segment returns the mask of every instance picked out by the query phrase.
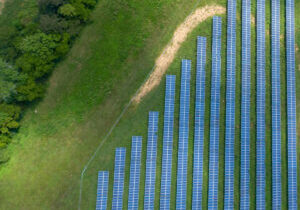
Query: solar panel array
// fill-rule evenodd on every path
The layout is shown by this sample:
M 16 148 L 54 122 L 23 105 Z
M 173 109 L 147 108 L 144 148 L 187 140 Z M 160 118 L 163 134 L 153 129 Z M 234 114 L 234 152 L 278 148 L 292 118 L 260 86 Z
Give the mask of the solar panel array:
M 265 210 L 265 192 L 266 188 L 265 166 L 265 130 L 265 99 L 266 101 L 265 88 L 266 85 L 265 80 L 265 26 L 265 0 L 257 0 L 257 26 L 256 61 L 257 64 L 256 69 L 256 210 Z
M 170 200 L 171 186 L 172 164 L 173 137 L 174 114 L 175 87 L 175 83 L 176 77 L 175 75 L 167 75 L 166 78 L 165 101 L 164 121 L 163 142 L 162 166 L 161 180 L 160 201 L 160 209 L 165 210 L 170 209 Z
M 97 195 L 96 202 L 96 210 L 106 210 L 107 206 L 107 200 L 108 190 L 108 186 L 109 172 L 107 171 L 99 171 L 98 174 Z
M 192 209 L 197 210 L 202 208 L 202 195 L 203 173 L 203 155 L 204 133 L 205 107 L 205 80 L 206 74 L 205 70 L 206 60 L 206 38 L 198 36 L 197 39 L 197 49 L 196 84 L 195 109 L 194 139 L 194 147 L 193 178 L 193 182 Z
M 158 122 L 159 113 L 155 112 L 151 111 L 153 112 L 149 112 L 148 127 L 148 135 L 147 148 L 146 169 L 145 189 L 144 200 L 144 209 L 147 210 L 153 210 L 154 208 L 155 191 L 156 171 L 157 148 L 157 142 Z
M 235 84 L 236 54 L 236 0 L 230 0 L 228 1 L 227 40 L 227 65 L 226 98 L 226 116 L 225 139 L 225 178 L 224 201 L 224 209 L 234 209 L 234 149 L 235 127 Z
M 178 153 L 177 174 L 177 179 L 176 210 L 185 210 L 186 208 L 187 181 L 187 176 L 188 154 L 188 148 L 189 126 L 189 117 L 190 95 L 190 79 L 191 65 L 191 61 L 183 59 L 182 62 L 181 78 L 180 101 L 179 125 Z
M 220 115 L 219 117 L 220 111 L 220 85 L 221 63 L 221 42 L 222 26 L 222 22 L 221 17 L 216 17 L 216 15 L 213 19 L 213 30 L 212 53 L 212 65 L 211 88 L 211 106 L 210 111 L 211 109 L 210 122 L 210 132 L 209 165 L 209 178 L 208 201 L 208 209 L 218 209 L 218 186 L 219 152 L 219 121 Z
M 266 65 L 265 10 L 265 0 L 257 0 L 256 37 L 256 157 L 256 209 L 261 210 L 266 209 L 266 147 L 265 143 L 266 131 L 266 80 L 265 69 Z M 226 80 L 226 116 L 225 139 L 224 209 L 234 209 L 234 192 L 235 124 L 236 60 L 236 0 L 228 0 Z M 241 136 L 240 189 L 240 209 L 250 210 L 250 113 L 251 79 L 251 0 L 242 0 L 242 56 L 241 111 Z M 222 18 L 214 16 L 213 21 L 212 46 L 212 60 L 210 100 L 210 129 L 208 185 L 208 210 L 218 209 L 219 180 L 219 136 L 220 114 L 221 47 L 222 25 Z M 297 185 L 297 147 L 296 114 L 295 53 L 295 27 L 294 0 L 286 0 L 286 28 L 287 96 L 288 166 L 288 209 L 297 210 L 298 206 Z M 281 125 L 280 76 L 280 0 L 271 0 L 271 45 L 272 67 L 271 72 L 272 112 L 272 209 L 281 209 Z M 196 76 L 193 170 L 192 203 L 192 210 L 202 209 L 204 129 L 205 125 L 205 98 L 206 74 L 205 70 L 206 60 L 206 38 L 197 36 L 197 53 Z M 189 209 L 186 205 L 187 199 L 188 152 L 191 61 L 183 59 L 182 63 L 181 78 L 177 172 L 176 209 Z M 171 197 L 173 140 L 174 120 L 175 92 L 176 75 L 166 75 L 162 162 L 160 193 L 160 210 L 169 210 Z M 154 210 L 156 175 L 158 118 L 159 112 L 149 112 L 144 202 L 144 210 Z M 135 210 L 139 209 L 139 192 L 142 146 L 142 136 L 133 136 L 132 140 L 128 202 L 128 209 Z M 121 210 L 123 206 L 123 200 L 126 148 L 117 148 L 115 154 L 115 160 L 112 205 L 112 210 Z M 96 210 L 107 210 L 109 171 L 98 171 Z
M 132 139 L 131 153 L 130 172 L 129 188 L 128 205 L 128 209 L 131 210 L 136 210 L 138 209 L 139 197 L 139 191 L 140 175 L 141 157 L 142 141 L 142 137 L 140 136 L 133 136 Z
M 272 88 L 272 209 L 281 209 L 281 119 L 280 121 L 281 115 L 280 88 L 280 0 L 272 0 L 271 3 L 272 10 L 271 11 L 272 15 L 271 30 L 272 66 L 272 74 L 271 78 Z
M 294 4 L 294 0 L 286 0 L 286 45 L 287 79 L 287 113 L 288 149 L 288 206 L 290 210 L 297 210 L 297 142 L 296 119 L 296 100 L 295 77 L 295 27 Z
M 250 197 L 249 192 L 250 170 L 250 108 L 251 78 L 251 0 L 243 0 L 242 3 L 242 87 L 241 92 L 242 90 L 241 109 L 241 168 L 240 191 L 240 209 L 249 209 L 250 205 L 249 204 Z
M 125 173 L 124 175 L 125 169 L 126 149 L 127 148 L 116 148 L 115 155 L 115 161 L 114 174 L 113 193 L 112 206 L 112 210 L 121 210 L 123 206 L 123 199 L 124 183 L 124 179 Z

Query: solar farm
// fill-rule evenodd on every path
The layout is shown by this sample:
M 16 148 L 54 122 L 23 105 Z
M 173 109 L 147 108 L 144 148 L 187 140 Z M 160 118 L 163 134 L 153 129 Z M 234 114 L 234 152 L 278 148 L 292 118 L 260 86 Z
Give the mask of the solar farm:
M 286 0 L 285 26 L 286 32 L 286 87 L 287 101 L 281 100 L 280 41 L 280 6 L 280 0 L 271 0 L 271 20 L 266 20 L 265 0 L 256 0 L 256 21 L 255 25 L 256 37 L 256 57 L 251 56 L 251 41 L 251 29 L 251 0 L 243 0 L 241 7 L 241 33 L 237 33 L 237 4 L 235 0 L 228 0 L 227 9 L 227 19 L 216 16 L 212 18 L 212 33 L 211 48 L 208 48 L 208 39 L 201 34 L 194 38 L 196 47 L 195 64 L 187 57 L 181 60 L 181 66 L 180 77 L 169 74 L 165 76 L 164 85 L 164 101 L 163 112 L 155 110 L 148 110 L 147 136 L 132 136 L 130 148 L 120 147 L 115 149 L 114 168 L 112 173 L 105 171 L 98 171 L 97 190 L 94 195 L 96 200 L 95 206 L 97 210 L 104 210 L 110 208 L 114 210 L 125 209 L 145 209 L 149 210 L 156 209 L 166 210 L 175 208 L 179 210 L 188 209 L 202 209 L 205 201 L 208 209 L 220 209 L 220 199 L 223 204 L 224 209 L 234 209 L 237 205 L 244 210 L 250 209 L 250 205 L 256 209 L 269 209 L 266 205 L 266 190 L 271 189 L 271 208 L 275 210 L 282 209 L 282 176 L 287 177 L 288 183 L 287 189 L 288 209 L 294 210 L 298 209 L 297 168 L 296 100 L 295 67 L 295 33 L 294 0 Z M 269 94 L 271 98 L 271 134 L 268 140 L 266 136 L 266 65 L 266 21 L 271 22 L 271 86 Z M 282 131 L 282 125 L 287 127 L 287 173 L 283 175 L 282 166 Z M 271 142 L 271 186 L 267 189 L 266 170 L 266 141 Z M 241 55 L 241 81 L 239 85 L 236 81 L 238 64 L 236 59 L 239 52 Z M 255 151 L 255 179 L 250 177 L 251 160 L 251 151 Z M 251 107 L 251 91 L 252 83 L 256 84 L 255 101 L 255 108 Z M 281 103 L 286 103 L 286 108 L 287 121 L 281 121 Z M 240 158 L 237 163 L 236 154 L 237 129 L 241 130 L 238 147 Z M 222 47 L 226 48 L 225 73 L 222 73 Z M 251 127 L 256 127 L 255 144 L 251 144 Z M 224 170 L 220 171 L 220 153 L 224 156 Z M 241 52 L 237 51 L 237 36 L 241 36 Z M 255 184 L 255 198 L 250 197 L 250 187 Z M 254 109 L 256 120 L 255 124 L 251 123 L 251 113 Z M 255 79 L 251 78 L 253 61 L 255 65 Z M 221 99 L 223 84 L 225 84 L 225 101 Z M 220 131 L 220 125 L 224 117 L 225 131 Z M 220 187 L 220 173 L 222 173 L 224 186 Z M 239 194 L 237 199 L 235 183 L 238 183 Z M 240 114 L 240 124 L 237 125 L 236 117 Z M 222 114 L 220 107 L 225 103 L 225 110 Z M 237 100 L 237 92 L 240 88 L 240 101 Z M 240 103 L 240 112 L 236 112 L 237 103 Z M 205 154 L 204 147 L 206 141 L 208 146 Z M 224 132 L 224 142 L 221 137 L 220 132 Z M 125 178 L 126 170 L 129 170 L 129 176 Z M 222 36 L 224 29 L 228 37 Z M 206 75 L 210 66 L 210 76 Z M 224 144 L 224 152 L 219 146 Z M 203 161 L 206 154 L 208 162 Z M 240 179 L 235 179 L 238 172 Z M 175 106 L 178 98 L 179 106 Z M 210 104 L 206 103 L 209 96 Z M 204 125 L 209 123 L 209 129 Z M 140 178 L 142 173 L 146 178 Z M 124 198 L 125 190 L 128 196 Z M 145 158 L 141 155 L 145 151 Z M 171 205 L 174 199 L 176 204 Z M 212 59 L 207 59 L 210 54 Z M 173 134 L 178 130 L 178 135 Z M 160 173 L 156 172 L 159 167 Z M 109 183 L 113 186 L 111 190 Z

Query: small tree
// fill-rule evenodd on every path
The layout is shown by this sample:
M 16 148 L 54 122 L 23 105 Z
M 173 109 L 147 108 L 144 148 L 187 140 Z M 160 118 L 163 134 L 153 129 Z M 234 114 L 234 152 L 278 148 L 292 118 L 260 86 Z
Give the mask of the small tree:
M 21 75 L 16 69 L 15 67 L 5 62 L 0 58 L 0 103 L 3 102 L 9 103 L 13 101 L 15 98 L 17 93 L 16 88 L 20 85 L 25 81 L 26 77 L 25 75 Z

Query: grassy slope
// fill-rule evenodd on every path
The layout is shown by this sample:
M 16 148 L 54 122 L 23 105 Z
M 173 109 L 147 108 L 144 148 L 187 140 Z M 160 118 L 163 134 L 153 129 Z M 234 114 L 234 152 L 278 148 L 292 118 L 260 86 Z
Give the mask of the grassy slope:
M 67 58 L 55 71 L 50 81 L 50 86 L 47 96 L 36 108 L 37 114 L 31 110 L 25 115 L 23 126 L 10 149 L 12 154 L 12 160 L 1 171 L 0 191 L 1 195 L 0 209 L 76 209 L 78 194 L 78 187 L 80 170 L 124 105 L 140 84 L 152 67 L 154 59 L 169 39 L 177 24 L 181 22 L 188 13 L 194 3 L 166 1 L 159 3 L 144 1 L 125 4 L 120 1 L 112 5 L 106 1 L 99 4 L 93 16 L 94 23 L 87 27 Z M 84 183 L 82 209 L 93 209 L 95 202 L 96 180 L 97 170 L 110 170 L 110 200 L 112 195 L 113 163 L 115 147 L 127 146 L 127 162 L 124 207 L 127 206 L 127 198 L 129 175 L 130 140 L 132 135 L 140 135 L 144 136 L 143 153 L 143 163 L 145 162 L 146 150 L 147 114 L 149 110 L 160 110 L 159 147 L 158 151 L 157 180 L 156 188 L 159 189 L 160 183 L 163 113 L 164 82 L 145 98 L 139 106 L 130 108 L 96 157 L 87 171 Z M 197 35 L 208 36 L 207 82 L 206 91 L 206 121 L 204 153 L 204 183 L 208 182 L 208 165 L 209 107 L 211 52 L 211 20 L 208 20 L 197 28 L 188 38 L 180 50 L 175 60 L 169 68 L 168 73 L 177 75 L 177 91 L 173 162 L 172 193 L 172 208 L 175 204 L 175 200 L 178 124 L 180 72 L 180 58 L 190 58 L 195 67 L 195 39 Z M 269 210 L 271 203 L 271 181 L 270 101 L 270 62 L 268 58 L 267 67 L 267 151 L 267 206 Z M 240 93 L 240 56 L 237 61 L 236 148 L 236 182 L 235 201 L 238 208 L 239 151 Z M 252 184 L 255 178 L 255 129 L 255 69 L 253 60 L 252 71 L 252 104 L 251 169 Z M 220 181 L 219 206 L 222 207 L 224 171 L 224 123 L 225 105 L 221 102 L 220 155 Z M 193 129 L 190 133 L 188 191 L 189 195 L 188 206 L 191 206 L 192 141 Z M 285 76 L 284 65 L 282 65 L 282 112 L 282 123 L 285 124 Z M 191 129 L 193 124 L 195 68 L 193 68 L 193 74 L 191 98 Z M 225 63 L 223 58 L 222 67 L 222 86 L 221 101 L 225 100 Z M 283 128 L 283 171 L 286 175 L 286 163 L 284 125 Z M 222 55 L 225 59 L 226 29 L 224 15 Z M 286 207 L 286 177 L 283 175 L 283 206 Z M 251 184 L 251 208 L 254 209 L 255 185 Z M 204 206 L 207 206 L 207 184 L 204 184 Z M 141 188 L 143 189 L 145 165 L 142 163 Z M 297 91 L 300 87 L 299 71 L 297 71 Z M 296 19 L 299 18 L 299 3 L 297 3 Z M 297 26 L 297 37 L 300 37 L 299 20 Z M 238 32 L 238 52 L 240 52 L 240 37 Z M 254 54 L 255 45 L 253 37 L 252 49 Z M 159 199 L 156 199 L 156 207 L 159 205 Z M 159 190 L 156 191 L 156 198 L 159 196 Z M 267 51 L 271 51 L 268 42 Z M 142 189 L 139 198 L 143 197 Z M 135 14 L 132 19 L 129 14 Z M 112 26 L 111 21 L 117 24 Z M 202 6 L 207 2 L 202 1 Z M 297 55 L 299 60 L 299 51 Z
M 54 208 L 71 209 L 77 206 L 79 174 L 89 156 L 112 124 L 124 105 L 139 86 L 152 68 L 155 58 L 170 39 L 175 28 L 188 14 L 196 1 L 144 1 L 101 1 L 93 14 L 93 23 L 86 28 L 65 61 L 60 64 L 52 75 L 47 96 L 36 108 L 38 114 L 34 114 L 34 108 L 26 113 L 20 133 L 15 139 L 16 144 L 10 146 L 12 157 L 11 161 L 1 171 L 1 209 L 49 209 Z

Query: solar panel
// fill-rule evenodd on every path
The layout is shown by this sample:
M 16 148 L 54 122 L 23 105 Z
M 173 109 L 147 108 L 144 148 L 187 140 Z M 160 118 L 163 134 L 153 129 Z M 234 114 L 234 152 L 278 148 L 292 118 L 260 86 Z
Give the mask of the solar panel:
M 236 57 L 236 0 L 228 0 L 227 31 L 227 65 L 226 98 L 226 116 L 225 139 L 225 177 L 224 200 L 224 209 L 234 209 L 234 149 L 235 127 L 235 79 Z
M 265 185 L 266 187 L 265 178 L 265 119 L 265 102 L 266 98 L 265 93 L 265 85 L 266 87 L 265 78 L 265 29 L 265 0 L 257 0 L 257 43 L 256 54 L 257 52 L 256 61 L 257 64 L 256 69 L 256 130 L 256 190 L 256 210 L 265 210 Z
M 175 87 L 175 83 L 176 75 L 167 75 L 166 78 L 165 101 L 164 121 L 163 142 L 162 166 L 161 180 L 160 201 L 160 210 L 166 210 L 170 209 L 171 178 L 172 170 L 172 161 L 173 139 L 173 135 L 174 113 L 174 109 Z
M 294 4 L 294 0 L 286 0 L 286 44 L 287 78 L 287 115 L 288 147 L 288 208 L 291 210 L 296 210 L 298 205 L 297 204 L 297 146 L 296 113 L 296 100 L 295 77 L 295 27 Z
M 139 193 L 140 173 L 141 157 L 142 141 L 142 137 L 140 136 L 133 136 L 132 138 L 131 153 L 130 172 L 129 188 L 128 203 L 128 209 L 131 210 L 136 210 L 138 209 L 139 197 Z
M 155 190 L 156 170 L 157 148 L 157 139 L 158 125 L 158 121 L 159 113 L 157 112 L 149 112 L 148 127 L 148 134 L 147 149 L 146 170 L 145 188 L 144 201 L 144 209 L 147 210 L 153 210 L 154 208 Z
M 212 52 L 212 64 L 211 87 L 211 103 L 210 112 L 211 110 L 210 117 L 210 130 L 209 163 L 209 178 L 208 201 L 208 209 L 218 209 L 218 187 L 219 153 L 219 121 L 220 115 L 219 117 L 220 111 L 220 85 L 221 63 L 221 46 L 222 26 L 222 22 L 221 17 L 216 17 L 216 15 L 213 19 L 213 29 Z
M 114 179 L 113 190 L 112 209 L 113 210 L 121 210 L 123 206 L 123 200 L 124 180 L 125 163 L 126 155 L 126 148 L 116 148 L 115 157 Z
M 190 79 L 191 65 L 191 61 L 183 59 L 182 62 L 181 78 L 180 101 L 179 125 L 178 153 L 177 176 L 177 183 L 176 206 L 176 210 L 186 210 L 187 176 L 188 154 L 188 147 L 189 125 L 189 117 L 190 95 Z
M 197 55 L 196 78 L 196 88 L 195 105 L 195 109 L 194 140 L 194 146 L 193 179 L 193 186 L 192 205 L 192 209 L 195 210 L 202 209 L 202 195 L 203 173 L 203 153 L 204 131 L 205 109 L 205 81 L 206 49 L 206 38 L 198 36 L 197 39 Z
M 107 171 L 99 171 L 98 174 L 97 194 L 96 203 L 96 210 L 106 210 L 107 206 L 107 202 L 108 186 L 109 172 Z
M 249 183 L 250 179 L 250 110 L 251 76 L 251 0 L 243 0 L 242 3 L 242 70 L 241 107 L 241 166 L 240 191 L 240 209 L 249 209 L 250 205 Z
M 272 74 L 271 78 L 272 90 L 272 209 L 281 209 L 281 119 L 280 121 L 281 115 L 280 88 L 280 0 L 272 0 L 271 3 L 272 22 L 271 25 L 271 43 L 272 53 L 271 51 L 272 59 Z

